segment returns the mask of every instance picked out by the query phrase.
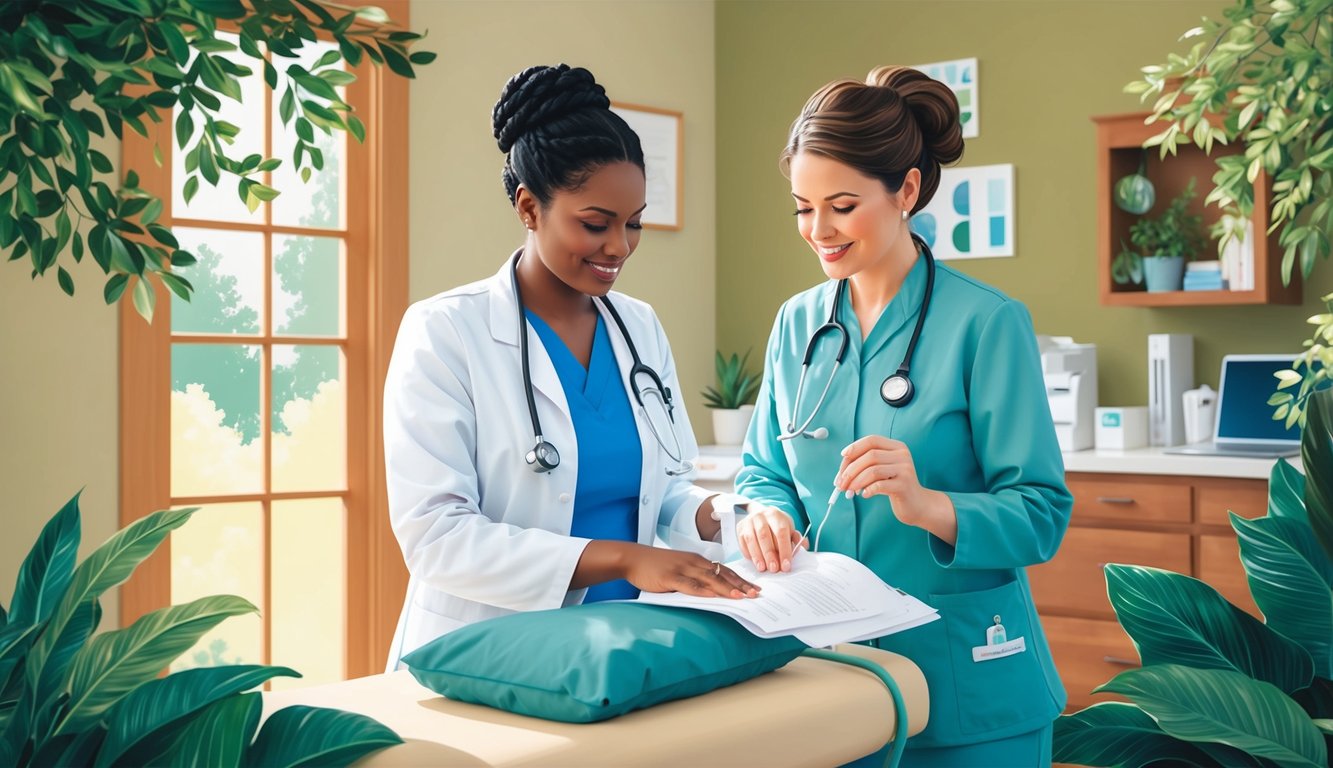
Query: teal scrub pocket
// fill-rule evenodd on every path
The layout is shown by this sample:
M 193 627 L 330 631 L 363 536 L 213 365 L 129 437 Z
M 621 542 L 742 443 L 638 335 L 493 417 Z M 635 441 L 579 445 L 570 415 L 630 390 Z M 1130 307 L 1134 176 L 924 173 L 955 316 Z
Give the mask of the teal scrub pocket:
M 1043 634 L 1032 625 L 1030 599 L 1020 581 L 1013 581 L 998 587 L 975 592 L 929 595 L 927 602 L 938 610 L 946 631 L 953 678 L 959 734 L 977 735 L 1011 730 L 1020 725 L 1032 723 L 1034 728 L 1056 717 L 1060 707 L 1048 684 L 1041 660 L 1048 653 Z M 998 643 L 995 630 L 997 616 L 1003 627 L 1003 641 Z

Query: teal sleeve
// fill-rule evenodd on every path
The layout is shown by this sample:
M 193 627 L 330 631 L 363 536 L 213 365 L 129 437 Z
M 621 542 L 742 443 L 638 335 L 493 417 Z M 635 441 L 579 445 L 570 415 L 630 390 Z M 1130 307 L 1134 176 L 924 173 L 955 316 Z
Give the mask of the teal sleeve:
M 1049 408 L 1033 326 L 1025 306 L 1011 299 L 995 309 L 984 325 L 970 370 L 968 397 L 973 446 L 987 490 L 980 492 L 950 492 L 957 518 L 957 538 L 953 547 L 932 535 L 931 552 L 942 567 L 977 569 L 1018 568 L 1050 560 L 1064 536 L 1072 508 L 1072 497 L 1064 481 L 1064 466 Z
M 737 493 L 755 501 L 775 507 L 788 513 L 802 530 L 807 524 L 782 443 L 777 439 L 782 430 L 780 412 L 774 396 L 774 381 L 782 345 L 783 321 L 786 308 L 785 304 L 779 310 L 769 340 L 765 360 L 765 368 L 753 415 L 743 448 L 742 465 L 735 482 Z

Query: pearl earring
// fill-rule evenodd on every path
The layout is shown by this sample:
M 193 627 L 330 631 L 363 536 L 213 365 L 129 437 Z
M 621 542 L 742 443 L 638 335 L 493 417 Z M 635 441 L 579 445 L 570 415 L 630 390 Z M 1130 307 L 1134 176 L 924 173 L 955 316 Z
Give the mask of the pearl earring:
M 901 218 L 904 222 L 908 221 L 909 217 L 909 213 L 905 208 L 901 212 Z

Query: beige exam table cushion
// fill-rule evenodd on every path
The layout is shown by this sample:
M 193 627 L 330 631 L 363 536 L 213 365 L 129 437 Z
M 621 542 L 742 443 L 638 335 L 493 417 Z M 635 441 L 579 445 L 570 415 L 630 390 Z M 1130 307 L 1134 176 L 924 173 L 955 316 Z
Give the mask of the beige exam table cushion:
M 396 731 L 407 743 L 373 753 L 358 762 L 357 766 L 672 766 L 755 765 L 772 768 L 840 765 L 880 748 L 893 736 L 893 702 L 881 679 L 867 670 L 836 662 L 800 657 L 777 671 L 696 697 L 669 702 L 598 723 L 576 724 L 543 720 L 444 698 L 422 686 L 405 670 L 326 685 L 264 693 L 264 717 L 282 707 L 297 704 L 336 708 L 371 716 Z M 919 733 L 926 725 L 929 699 L 921 669 L 903 656 L 863 646 L 845 645 L 835 650 L 875 661 L 898 683 L 908 712 L 908 735 Z

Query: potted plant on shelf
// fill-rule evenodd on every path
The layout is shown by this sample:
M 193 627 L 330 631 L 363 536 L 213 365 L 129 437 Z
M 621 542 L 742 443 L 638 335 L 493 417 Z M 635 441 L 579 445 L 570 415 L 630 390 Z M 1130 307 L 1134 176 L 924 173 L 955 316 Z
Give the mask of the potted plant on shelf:
M 1113 262 L 1113 276 L 1118 283 L 1138 282 L 1140 272 L 1145 280 L 1148 292 L 1178 291 L 1182 288 L 1185 261 L 1201 251 L 1208 239 L 1203 226 L 1201 215 L 1188 213 L 1187 206 L 1196 195 L 1194 179 L 1191 178 L 1184 190 L 1174 198 L 1158 217 L 1142 217 L 1130 226 L 1130 241 L 1137 251 L 1126 246 Z
M 725 359 L 719 350 L 715 359 L 717 386 L 704 388 L 703 394 L 706 406 L 711 408 L 715 442 L 719 445 L 739 445 L 743 442 L 754 407 L 752 401 L 759 387 L 760 381 L 759 377 L 749 372 L 747 366 L 749 350 L 742 357 L 734 353 Z

